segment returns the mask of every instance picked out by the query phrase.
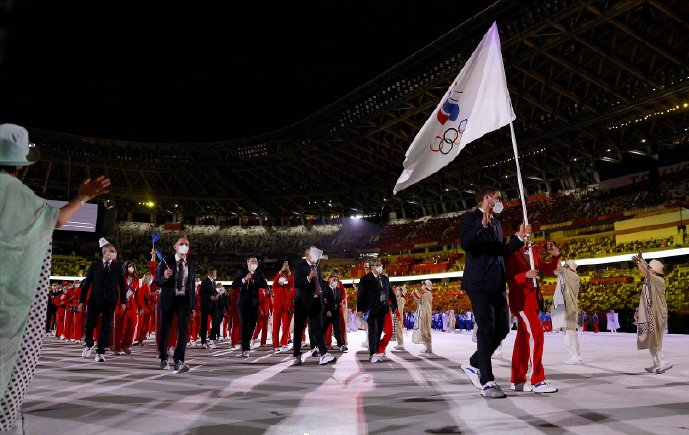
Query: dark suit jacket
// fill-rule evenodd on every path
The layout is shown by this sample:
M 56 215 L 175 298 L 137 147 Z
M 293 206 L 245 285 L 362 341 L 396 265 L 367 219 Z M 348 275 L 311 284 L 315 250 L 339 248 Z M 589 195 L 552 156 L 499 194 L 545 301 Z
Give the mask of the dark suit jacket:
M 300 303 L 304 307 L 308 309 L 313 302 L 316 291 L 316 279 L 320 282 L 322 291 L 324 289 L 324 285 L 322 278 L 322 273 L 318 265 L 316 266 L 317 278 L 309 282 L 307 278 L 311 271 L 311 266 L 304 259 L 295 269 L 293 272 L 295 292 L 295 303 Z
M 157 268 L 155 281 L 156 285 L 160 287 L 161 291 L 158 302 L 158 309 L 165 310 L 169 309 L 175 297 L 175 292 L 177 269 L 177 263 L 174 255 L 165 258 L 165 262 L 160 262 Z M 186 289 L 186 294 L 190 308 L 194 310 L 195 304 L 195 262 L 191 259 L 187 259 L 188 275 Z M 173 270 L 173 274 L 167 279 L 164 277 L 164 273 L 168 266 Z
M 199 293 L 201 308 L 205 310 L 209 310 L 216 306 L 217 302 L 210 299 L 210 297 L 217 294 L 215 287 L 215 283 L 209 278 L 207 277 L 201 281 Z
M 393 311 L 397 311 L 397 299 L 390 285 L 389 278 L 386 274 L 380 275 L 382 287 L 372 271 L 360 278 L 359 287 L 359 295 L 360 299 L 357 300 L 357 311 L 361 312 L 365 312 L 369 310 L 374 314 L 387 310 L 388 304 L 392 304 Z M 381 290 L 385 297 L 385 301 L 381 301 Z
M 81 285 L 81 291 L 79 299 L 79 303 L 86 303 L 86 299 L 89 287 L 91 287 L 91 294 L 87 304 L 103 304 L 114 307 L 119 303 L 125 303 L 126 299 L 126 285 L 121 263 L 111 262 L 109 272 L 105 275 L 104 265 L 102 259 L 93 262 L 89 268 Z
M 238 310 L 254 309 L 258 310 L 259 289 L 263 288 L 268 289 L 268 284 L 261 270 L 257 269 L 254 273 L 252 279 L 248 282 L 242 284 L 242 280 L 249 272 L 248 268 L 244 268 L 234 279 L 232 285 L 233 288 L 239 288 L 240 292 L 237 304 L 238 306 Z
M 490 224 L 487 229 L 482 225 L 483 213 L 479 208 L 466 213 L 462 217 L 460 223 L 461 246 L 465 253 L 465 267 L 462 282 L 462 287 L 468 293 L 496 293 L 506 291 L 505 278 L 504 259 L 524 245 L 517 236 L 512 236 L 509 243 L 505 243 L 501 225 L 498 220 L 494 219 L 496 234 Z

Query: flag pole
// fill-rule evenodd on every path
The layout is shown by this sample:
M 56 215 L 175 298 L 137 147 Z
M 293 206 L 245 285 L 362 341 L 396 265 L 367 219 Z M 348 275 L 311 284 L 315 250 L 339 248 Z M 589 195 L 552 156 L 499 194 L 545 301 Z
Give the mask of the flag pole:
M 521 201 L 523 216 L 524 225 L 528 225 L 528 221 L 524 191 L 518 155 L 517 145 L 512 120 L 509 123 L 514 154 L 517 173 L 517 178 Z M 528 251 L 530 262 L 530 266 L 532 270 L 535 270 L 535 266 L 532 248 L 530 243 L 530 234 L 527 234 L 526 241 L 528 243 Z M 533 281 L 536 287 L 536 277 Z

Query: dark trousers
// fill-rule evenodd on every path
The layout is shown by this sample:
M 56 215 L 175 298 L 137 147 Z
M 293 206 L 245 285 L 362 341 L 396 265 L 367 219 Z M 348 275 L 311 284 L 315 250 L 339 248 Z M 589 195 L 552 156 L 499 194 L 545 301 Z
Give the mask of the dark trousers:
M 293 353 L 295 357 L 301 355 L 301 345 L 302 337 L 306 322 L 308 319 L 309 333 L 312 346 L 317 346 L 321 356 L 328 352 L 325 345 L 324 334 L 322 307 L 318 298 L 314 298 L 311 302 L 309 306 L 305 305 L 302 299 L 295 300 L 294 324 L 293 347 Z
M 54 305 L 51 301 L 49 301 L 47 306 L 46 329 L 46 333 L 50 332 L 52 331 L 55 320 L 58 307 Z
M 210 340 L 218 340 L 220 337 L 220 329 L 224 314 L 222 309 L 219 306 L 211 311 L 211 329 Z
M 191 311 L 187 296 L 175 296 L 170 306 L 167 310 L 160 310 L 160 337 L 158 341 L 159 349 L 159 356 L 162 362 L 168 360 L 167 347 L 168 339 L 171 332 L 171 328 L 173 317 L 177 315 L 177 336 L 176 347 L 173 356 L 174 361 L 185 361 L 185 353 L 188 336 L 188 327 Z
M 491 356 L 509 332 L 509 313 L 505 291 L 497 293 L 468 293 L 472 305 L 472 309 L 477 325 L 477 351 L 470 357 L 470 364 L 480 370 L 480 381 L 482 385 L 495 379 L 492 370 Z
M 339 309 L 337 309 L 332 312 L 332 316 L 328 317 L 324 311 L 323 318 L 323 329 L 324 333 L 328 331 L 329 324 L 332 324 L 333 331 L 338 347 L 344 346 L 344 341 L 342 337 L 342 332 L 340 328 L 340 322 Z
M 250 342 L 252 338 L 252 335 L 256 326 L 258 315 L 258 304 L 254 305 L 251 301 L 239 305 L 238 309 L 240 320 L 241 343 L 242 351 L 250 351 Z
M 211 315 L 211 330 L 210 339 L 213 340 L 218 338 L 216 336 L 214 339 L 213 333 L 215 322 L 215 307 L 210 306 L 201 308 L 200 325 L 200 336 L 202 345 L 207 343 L 208 327 L 208 319 Z
M 101 316 L 101 325 L 99 331 L 97 353 L 100 354 L 104 354 L 106 348 L 110 347 L 111 329 L 113 321 L 115 307 L 109 304 L 97 303 L 93 302 L 88 304 L 85 328 L 85 335 L 86 347 L 94 347 L 93 332 L 99 316 Z
M 370 312 L 367 320 L 368 330 L 369 352 L 371 357 L 378 352 L 380 342 L 383 331 L 385 321 L 386 311 L 383 309 L 375 312 Z

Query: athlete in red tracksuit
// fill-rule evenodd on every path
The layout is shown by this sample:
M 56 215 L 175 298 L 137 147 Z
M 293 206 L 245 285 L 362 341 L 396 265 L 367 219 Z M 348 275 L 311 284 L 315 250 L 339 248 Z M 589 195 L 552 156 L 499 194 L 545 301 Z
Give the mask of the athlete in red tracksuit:
M 65 318 L 64 335 L 66 340 L 71 341 L 79 341 L 81 338 L 81 333 L 75 329 L 78 329 L 75 321 L 77 312 L 76 311 L 78 304 L 78 300 L 80 293 L 80 288 L 74 287 L 73 283 L 69 288 L 65 294 Z
M 230 303 L 229 312 L 230 316 L 231 326 L 230 344 L 233 346 L 241 346 L 241 341 L 240 320 L 238 310 L 238 302 L 240 291 L 240 287 L 236 287 L 230 289 Z
M 201 299 L 199 294 L 200 288 L 200 284 L 197 284 L 195 290 L 195 305 L 192 310 L 193 315 L 190 315 L 188 331 L 188 335 L 189 345 L 194 344 L 198 339 L 200 331 L 201 311 Z
M 284 263 L 282 269 L 277 273 L 273 282 L 272 292 L 273 294 L 273 312 L 272 337 L 273 347 L 275 351 L 282 350 L 286 351 L 290 337 L 290 326 L 294 310 L 294 286 L 293 277 L 290 271 L 287 263 Z M 282 338 L 279 337 L 279 333 L 282 326 Z
M 137 315 L 137 323 L 136 330 L 135 345 L 143 346 L 143 343 L 149 331 L 151 312 L 151 301 L 152 297 L 151 293 L 152 275 L 149 271 L 143 275 L 141 283 L 136 293 Z
M 268 289 L 262 288 L 264 289 L 259 289 L 259 306 L 257 322 L 252 339 L 252 342 L 256 340 L 260 331 L 261 337 L 260 346 L 265 348 L 267 339 L 269 317 L 272 311 L 273 311 L 271 295 Z
M 340 340 L 341 345 L 339 350 L 347 351 L 347 332 L 345 322 L 345 316 L 347 303 L 346 292 L 341 280 L 338 279 L 338 283 L 336 299 L 337 308 L 339 315 L 338 320 L 339 324 Z M 325 343 L 327 348 L 332 347 L 333 331 L 333 327 L 332 323 L 329 323 L 325 333 Z
M 537 277 L 539 273 L 553 274 L 558 264 L 559 258 L 559 250 L 549 241 L 546 248 L 552 254 L 552 259 L 546 263 L 533 249 L 535 270 L 531 270 L 527 245 L 516 251 L 505 260 L 506 278 L 509 288 L 509 307 L 511 312 L 518 320 L 518 328 L 513 350 L 511 380 L 513 389 L 519 391 L 530 391 L 547 393 L 558 391 L 555 387 L 547 383 L 542 362 L 544 335 L 540 320 L 536 289 L 532 278 Z M 531 366 L 530 386 L 527 382 L 529 366 Z
M 126 286 L 126 309 L 122 311 L 119 303 L 116 307 L 115 318 L 114 351 L 116 356 L 121 352 L 127 354 L 131 354 L 130 348 L 133 342 L 139 309 L 137 305 L 137 299 L 136 294 L 139 288 L 139 280 L 134 262 L 128 261 L 123 264 L 124 279 Z
M 66 302 L 67 296 L 66 296 L 69 289 L 68 284 L 65 280 L 61 286 L 61 294 L 54 298 L 54 301 L 58 307 L 56 315 L 56 337 L 58 337 L 62 340 L 66 340 L 65 333 Z

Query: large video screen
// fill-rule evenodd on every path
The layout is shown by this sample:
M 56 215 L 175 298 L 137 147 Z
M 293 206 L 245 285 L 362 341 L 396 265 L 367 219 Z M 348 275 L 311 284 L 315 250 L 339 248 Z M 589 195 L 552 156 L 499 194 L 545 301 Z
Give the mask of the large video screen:
M 98 205 L 94 204 L 86 203 L 77 213 L 74 217 L 57 230 L 68 231 L 96 232 L 97 219 L 98 215 Z M 55 207 L 61 208 L 63 206 L 68 203 L 66 201 L 52 200 L 47 200 L 47 203 Z

